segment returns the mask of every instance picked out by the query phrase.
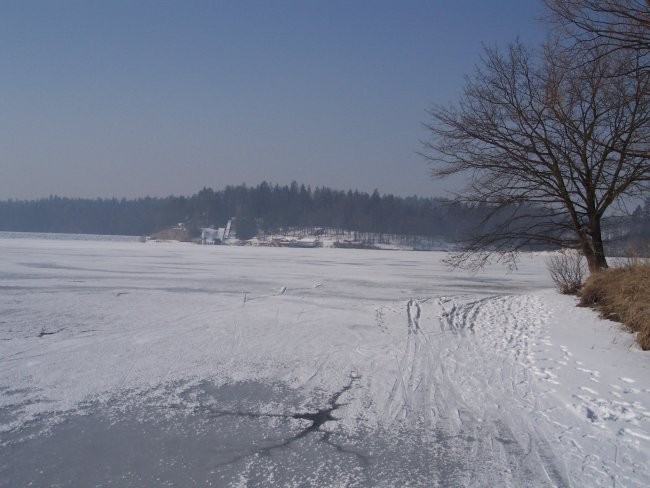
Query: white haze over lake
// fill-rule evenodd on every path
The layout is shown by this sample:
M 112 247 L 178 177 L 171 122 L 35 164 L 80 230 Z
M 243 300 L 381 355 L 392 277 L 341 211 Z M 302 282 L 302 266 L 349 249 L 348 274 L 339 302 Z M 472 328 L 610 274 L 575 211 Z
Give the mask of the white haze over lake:
M 190 244 L 48 239 L 17 234 L 0 240 L 0 486 L 52 485 L 189 486 L 648 486 L 650 482 L 650 356 L 634 347 L 632 336 L 552 290 L 541 255 L 524 256 L 518 270 L 509 273 L 497 265 L 477 274 L 448 270 L 441 252 L 380 251 L 199 246 Z

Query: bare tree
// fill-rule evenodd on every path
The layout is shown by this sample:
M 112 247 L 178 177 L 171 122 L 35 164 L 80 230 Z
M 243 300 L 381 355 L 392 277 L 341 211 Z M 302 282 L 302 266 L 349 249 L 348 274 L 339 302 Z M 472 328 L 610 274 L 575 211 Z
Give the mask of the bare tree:
M 546 46 L 541 52 L 534 52 L 516 42 L 505 52 L 486 48 L 482 61 L 473 76 L 467 78 L 465 88 L 458 105 L 449 107 L 436 106 L 429 111 L 433 121 L 427 125 L 431 135 L 422 154 L 432 164 L 432 174 L 436 179 L 464 173 L 470 177 L 468 188 L 456 199 L 486 207 L 488 211 L 482 225 L 453 260 L 456 265 L 480 266 L 495 254 L 501 259 L 514 259 L 521 248 L 542 244 L 579 249 L 586 258 L 591 272 L 607 266 L 601 223 L 606 210 L 621 197 L 642 191 L 650 180 L 649 148 L 650 136 L 650 75 L 638 67 L 637 57 L 619 51 L 606 53 L 590 49 L 590 58 L 574 61 L 565 51 Z
M 646 0 L 544 0 L 554 20 L 579 44 L 590 48 L 596 43 L 608 52 L 615 50 L 626 49 L 633 50 L 642 55 L 650 54 L 650 2 Z

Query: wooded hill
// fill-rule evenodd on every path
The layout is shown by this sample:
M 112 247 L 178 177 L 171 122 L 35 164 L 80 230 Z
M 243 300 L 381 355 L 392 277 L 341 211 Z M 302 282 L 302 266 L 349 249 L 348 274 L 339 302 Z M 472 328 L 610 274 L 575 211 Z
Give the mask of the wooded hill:
M 328 227 L 367 232 L 454 237 L 479 214 L 474 210 L 442 199 L 381 195 L 376 191 L 371 194 L 357 191 L 340 191 L 322 187 L 314 189 L 295 183 L 283 186 L 263 183 L 257 186 L 228 186 L 219 192 L 207 187 L 192 196 L 151 197 L 132 199 L 84 199 L 53 196 L 35 200 L 16 200 L 0 201 L 0 231 L 85 233 L 117 235 L 147 235 L 181 222 L 193 229 L 210 226 L 223 226 L 229 218 L 236 217 L 240 221 L 255 219 L 262 230 L 268 232 L 290 227 Z
M 148 235 L 181 222 L 193 232 L 198 234 L 200 227 L 223 226 L 232 217 L 236 217 L 241 230 L 255 228 L 268 232 L 297 227 L 328 227 L 363 232 L 426 236 L 455 241 L 475 228 L 488 211 L 486 207 L 472 207 L 440 198 L 402 197 L 355 191 L 342 191 L 321 187 L 315 189 L 295 183 L 283 186 L 269 184 L 265 182 L 257 186 L 230 186 L 218 191 L 206 187 L 190 197 L 176 196 L 130 199 L 77 199 L 54 196 L 36 200 L 16 200 L 0 201 L 0 231 L 80 233 L 117 235 Z M 645 208 L 638 209 L 633 228 L 643 235 L 643 228 L 650 228 L 650 206 L 647 202 Z

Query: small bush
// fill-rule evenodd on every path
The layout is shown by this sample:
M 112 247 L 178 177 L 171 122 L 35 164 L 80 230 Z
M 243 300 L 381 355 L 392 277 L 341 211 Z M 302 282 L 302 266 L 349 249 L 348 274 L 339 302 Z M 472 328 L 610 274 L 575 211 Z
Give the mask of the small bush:
M 637 332 L 637 341 L 643 350 L 650 350 L 650 263 L 639 263 L 605 270 L 592 274 L 586 281 L 581 293 L 580 305 L 593 307 L 599 310 L 602 316 L 622 323 L 632 331 Z
M 574 250 L 560 250 L 546 259 L 546 266 L 549 271 L 551 278 L 559 292 L 563 294 L 577 294 L 582 287 L 585 276 L 585 261 L 582 255 Z

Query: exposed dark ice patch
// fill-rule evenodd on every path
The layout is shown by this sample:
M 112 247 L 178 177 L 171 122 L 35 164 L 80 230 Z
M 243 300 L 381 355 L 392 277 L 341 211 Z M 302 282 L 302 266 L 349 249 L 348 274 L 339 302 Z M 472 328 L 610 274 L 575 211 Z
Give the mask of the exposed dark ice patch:
M 353 390 L 357 377 L 352 377 L 348 383 L 322 401 L 321 407 L 311 407 L 312 402 L 300 392 L 281 385 L 271 385 L 251 382 L 216 386 L 206 382 L 179 391 L 178 385 L 170 388 L 169 395 L 177 400 L 163 404 L 164 392 L 156 392 L 156 402 L 141 396 L 115 399 L 107 403 L 87 406 L 85 415 L 70 415 L 43 435 L 26 436 L 19 432 L 10 433 L 9 444 L 0 449 L 0 486 L 145 486 L 231 486 L 239 481 L 249 486 L 462 486 L 474 462 L 461 454 L 475 441 L 469 437 L 450 437 L 443 431 L 418 429 L 386 431 L 346 431 L 339 428 L 337 410 L 343 409 L 346 392 Z

